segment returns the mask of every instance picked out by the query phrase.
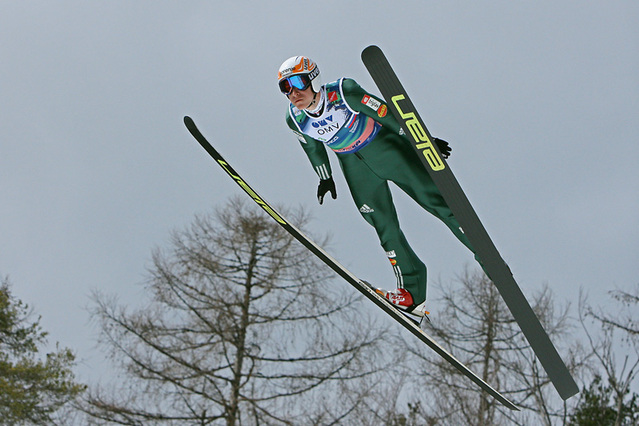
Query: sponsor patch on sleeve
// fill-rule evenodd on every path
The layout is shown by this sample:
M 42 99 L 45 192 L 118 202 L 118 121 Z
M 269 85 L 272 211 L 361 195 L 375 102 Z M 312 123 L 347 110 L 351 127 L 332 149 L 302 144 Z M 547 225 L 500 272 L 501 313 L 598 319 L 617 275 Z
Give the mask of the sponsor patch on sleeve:
M 384 117 L 387 113 L 387 109 L 386 105 L 385 105 L 368 95 L 364 95 L 361 101 L 361 103 L 376 111 L 379 117 Z

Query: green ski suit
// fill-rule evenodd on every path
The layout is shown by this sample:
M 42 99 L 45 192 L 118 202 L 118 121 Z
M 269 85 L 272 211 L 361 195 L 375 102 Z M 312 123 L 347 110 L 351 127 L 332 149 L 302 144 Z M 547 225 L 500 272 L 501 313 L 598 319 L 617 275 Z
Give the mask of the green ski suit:
M 375 228 L 382 246 L 393 267 L 397 280 L 397 287 L 411 292 L 415 306 L 426 299 L 426 267 L 409 245 L 400 227 L 388 182 L 393 182 L 426 210 L 443 221 L 464 245 L 474 252 L 470 244 L 443 198 L 417 156 L 398 123 L 390 113 L 384 101 L 365 91 L 352 79 L 344 78 L 323 86 L 321 93 L 323 105 L 319 116 L 313 116 L 290 104 L 286 119 L 288 126 L 296 133 L 301 144 L 320 179 L 329 179 L 332 173 L 325 145 L 335 152 L 355 203 L 364 219 Z

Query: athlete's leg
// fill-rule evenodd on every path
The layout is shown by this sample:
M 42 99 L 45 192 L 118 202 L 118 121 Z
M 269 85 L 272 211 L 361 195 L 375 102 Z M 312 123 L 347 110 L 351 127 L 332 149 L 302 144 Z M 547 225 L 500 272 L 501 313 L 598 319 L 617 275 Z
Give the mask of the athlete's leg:
M 392 197 L 387 181 L 374 174 L 358 154 L 342 154 L 338 157 L 352 196 L 358 209 L 365 220 L 375 228 L 381 244 L 393 267 L 397 280 L 397 287 L 406 289 L 411 293 L 414 303 L 418 304 L 424 301 L 426 297 L 426 267 L 414 252 L 408 243 L 400 227 Z
M 444 222 L 457 238 L 474 253 L 474 250 L 452 212 L 413 149 L 408 142 L 393 135 L 376 139 L 374 144 L 369 145 L 372 149 L 366 148 L 365 158 L 367 162 L 378 175 L 393 182 L 397 185 L 423 208 Z

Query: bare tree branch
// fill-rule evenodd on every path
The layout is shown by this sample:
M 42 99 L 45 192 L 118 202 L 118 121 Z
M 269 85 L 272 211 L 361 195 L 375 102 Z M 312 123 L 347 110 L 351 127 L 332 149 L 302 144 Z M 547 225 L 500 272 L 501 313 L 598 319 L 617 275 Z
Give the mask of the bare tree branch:
M 147 421 L 186 424 L 208 424 L 221 420 L 230 425 L 246 423 L 307 424 L 340 422 L 363 414 L 360 405 L 373 392 L 363 383 L 374 382 L 390 361 L 384 353 L 384 329 L 360 308 L 359 298 L 351 288 L 331 284 L 332 273 L 287 233 L 255 207 L 249 206 L 239 199 L 234 199 L 213 215 L 198 216 L 187 230 L 172 233 L 170 248 L 153 252 L 148 284 L 150 299 L 142 307 L 131 310 L 100 294 L 95 294 L 93 315 L 101 330 L 101 344 L 123 369 L 124 378 L 108 392 L 101 388 L 91 389 L 82 408 L 94 418 L 121 424 L 139 424 Z M 326 404 L 311 403 L 320 396 L 329 396 Z M 346 394 L 358 395 L 357 399 L 345 398 Z M 297 216 L 304 223 L 306 214 Z

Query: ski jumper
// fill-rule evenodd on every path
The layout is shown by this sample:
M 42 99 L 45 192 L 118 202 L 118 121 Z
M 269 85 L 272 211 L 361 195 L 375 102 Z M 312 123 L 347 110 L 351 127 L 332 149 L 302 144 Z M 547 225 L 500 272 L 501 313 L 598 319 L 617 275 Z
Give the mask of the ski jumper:
M 413 251 L 401 230 L 388 183 L 393 182 L 426 210 L 444 222 L 461 242 L 474 252 L 470 244 L 436 186 L 423 166 L 398 123 L 390 113 L 384 101 L 363 90 L 353 79 L 343 78 L 322 87 L 323 109 L 318 117 L 312 116 L 290 104 L 286 119 L 288 125 L 296 134 L 313 167 L 320 179 L 328 179 L 332 173 L 325 145 L 335 152 L 355 203 L 363 218 L 375 228 L 381 244 L 392 265 L 397 281 L 397 286 L 410 292 L 416 305 L 426 300 L 427 268 Z

